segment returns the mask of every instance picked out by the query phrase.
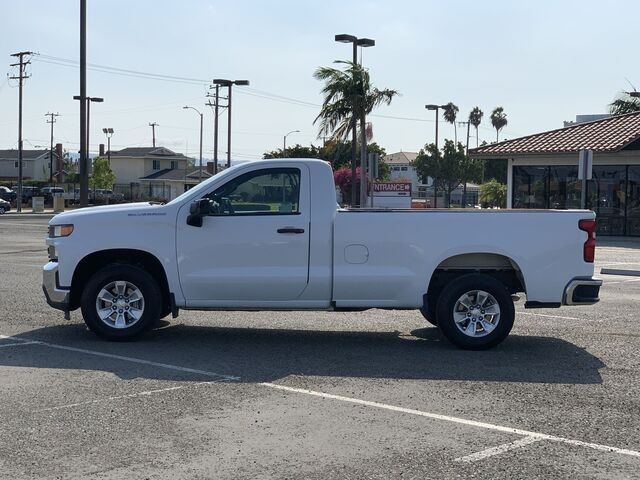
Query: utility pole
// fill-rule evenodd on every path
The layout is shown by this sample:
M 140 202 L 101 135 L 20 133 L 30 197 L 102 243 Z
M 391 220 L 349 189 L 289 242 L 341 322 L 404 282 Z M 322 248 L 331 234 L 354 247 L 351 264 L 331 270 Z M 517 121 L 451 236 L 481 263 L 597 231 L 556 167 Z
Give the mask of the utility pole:
M 13 57 L 17 57 L 19 59 L 18 63 L 11 64 L 12 67 L 16 66 L 19 67 L 19 71 L 18 76 L 9 77 L 10 79 L 19 81 L 19 103 L 18 126 L 18 187 L 17 212 L 21 212 L 22 208 L 22 197 L 23 175 L 23 151 L 22 128 L 23 93 L 24 80 L 30 76 L 25 74 L 25 68 L 30 62 L 24 58 L 33 54 L 29 50 L 16 53 L 10 55 Z
M 152 139 L 153 137 L 152 143 L 153 141 L 152 145 L 155 149 L 156 145 L 155 128 L 156 126 L 160 126 L 155 122 L 151 123 L 149 123 L 149 126 L 153 127 L 152 128 Z
M 53 139 L 54 123 L 56 123 L 55 117 L 61 116 L 59 113 L 48 113 L 44 115 L 50 117 L 50 119 L 46 121 L 51 125 L 50 132 L 50 159 L 49 163 L 50 169 L 49 182 L 52 183 L 53 181 L 53 158 L 54 154 L 53 145 Z
M 231 167 L 231 113 L 232 93 L 232 89 L 233 85 L 243 86 L 247 86 L 251 83 L 247 80 L 238 80 L 218 79 L 214 79 L 213 82 L 216 85 L 226 86 L 228 89 L 227 103 L 228 115 L 227 148 L 227 168 Z
M 218 136 L 219 114 L 219 102 L 220 98 L 219 91 L 220 85 L 215 83 L 215 95 L 207 94 L 207 97 L 211 98 L 211 97 L 215 98 L 214 104 L 209 100 L 205 105 L 209 106 L 214 108 L 213 114 L 214 118 L 214 126 L 213 135 L 214 145 L 213 152 L 214 176 L 218 171 Z M 213 86 L 209 87 L 213 89 Z

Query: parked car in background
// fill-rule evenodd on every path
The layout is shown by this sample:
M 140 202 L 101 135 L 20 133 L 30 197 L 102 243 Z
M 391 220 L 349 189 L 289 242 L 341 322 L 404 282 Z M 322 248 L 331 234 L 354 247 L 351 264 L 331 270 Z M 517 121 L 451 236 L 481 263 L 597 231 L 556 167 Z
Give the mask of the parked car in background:
M 96 201 L 105 201 L 107 200 L 120 202 L 124 200 L 124 195 L 120 193 L 115 193 L 109 189 L 95 189 L 93 193 L 94 193 L 94 197 Z
M 30 201 L 32 197 L 40 195 L 40 190 L 38 187 L 34 186 L 22 185 L 22 203 L 26 203 Z M 16 192 L 18 191 L 18 187 L 19 186 L 15 185 L 11 188 Z
M 8 202 L 12 202 L 16 201 L 17 197 L 17 193 L 8 187 L 2 186 L 0 186 L 0 199 L 4 200 Z
M 3 214 L 11 210 L 11 205 L 8 201 L 1 199 L 0 200 L 0 214 Z
M 52 202 L 53 197 L 56 196 L 63 196 L 65 192 L 63 188 L 61 187 L 52 187 L 48 186 L 50 187 L 45 187 L 41 189 L 41 194 L 44 198 L 45 202 L 49 203 Z

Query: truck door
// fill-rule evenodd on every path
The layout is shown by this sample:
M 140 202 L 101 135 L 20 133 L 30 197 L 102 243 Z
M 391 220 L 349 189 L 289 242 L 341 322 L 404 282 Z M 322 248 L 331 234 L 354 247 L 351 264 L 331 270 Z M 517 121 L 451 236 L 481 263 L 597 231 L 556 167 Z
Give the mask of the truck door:
M 213 205 L 212 214 L 203 218 L 202 228 L 185 224 L 190 205 L 182 206 L 178 216 L 177 243 L 178 270 L 183 293 L 188 305 L 217 306 L 239 302 L 248 306 L 256 302 L 263 304 L 270 302 L 293 300 L 299 297 L 308 284 L 310 224 L 309 171 L 305 165 L 291 162 L 291 166 L 259 169 L 240 174 L 206 195 Z

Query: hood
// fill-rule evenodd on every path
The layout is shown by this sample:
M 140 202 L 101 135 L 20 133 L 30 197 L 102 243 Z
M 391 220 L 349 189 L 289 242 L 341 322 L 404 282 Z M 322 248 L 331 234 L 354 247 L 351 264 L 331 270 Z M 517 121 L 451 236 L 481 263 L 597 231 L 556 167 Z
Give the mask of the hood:
M 72 223 L 77 220 L 90 216 L 92 217 L 106 215 L 114 215 L 121 214 L 125 216 L 143 216 L 156 213 L 166 215 L 165 209 L 166 205 L 152 204 L 148 202 L 139 202 L 137 203 L 130 203 L 81 208 L 68 211 L 56 215 L 48 222 L 51 225 L 66 223 Z

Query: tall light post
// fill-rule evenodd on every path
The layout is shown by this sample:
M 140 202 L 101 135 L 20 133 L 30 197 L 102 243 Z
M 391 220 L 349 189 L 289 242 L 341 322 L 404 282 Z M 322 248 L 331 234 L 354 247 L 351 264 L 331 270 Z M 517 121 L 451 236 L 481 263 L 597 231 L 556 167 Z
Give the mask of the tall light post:
M 352 120 L 352 182 L 355 188 L 352 188 L 351 199 L 352 208 L 356 206 L 356 192 L 355 185 L 357 157 L 357 124 L 358 120 L 355 105 Z M 375 41 L 367 38 L 359 38 L 355 36 L 347 34 L 339 34 L 334 37 L 335 42 L 346 43 L 352 43 L 353 57 L 352 61 L 354 65 L 358 64 L 357 53 L 357 47 L 370 47 L 375 46 Z M 363 176 L 362 172 L 366 159 L 366 138 L 363 130 L 362 135 L 364 148 L 361 148 L 361 177 Z
M 189 109 L 193 110 L 199 114 L 200 118 L 200 128 L 199 149 L 199 184 L 202 180 L 202 168 L 203 146 L 203 113 L 194 107 L 190 106 L 184 106 L 183 109 Z
M 92 102 L 101 103 L 105 100 L 101 97 L 75 96 L 72 99 L 79 100 L 86 105 L 85 120 L 85 128 L 86 126 L 84 142 L 84 154 L 81 152 L 80 179 L 80 197 L 81 207 L 85 207 L 88 206 L 88 169 L 90 158 L 90 105 Z
M 247 80 L 239 80 L 217 79 L 213 80 L 214 85 L 226 86 L 228 89 L 227 107 L 228 111 L 228 121 L 227 144 L 227 168 L 231 167 L 231 117 L 232 95 L 232 85 L 247 86 L 251 83 Z
M 109 166 L 110 164 L 111 151 L 110 142 L 111 138 L 114 132 L 114 128 L 108 127 L 110 128 L 104 128 L 102 129 L 107 138 L 107 155 Z
M 439 108 L 445 108 L 445 105 L 428 104 L 424 106 L 428 110 L 435 111 L 435 139 L 436 155 L 439 156 L 438 141 L 438 136 L 439 114 Z M 433 178 L 434 200 L 434 208 L 437 208 L 437 189 L 436 180 L 437 179 Z
M 283 156 L 286 157 L 286 141 L 288 136 L 293 133 L 300 133 L 300 130 L 293 130 L 284 135 L 283 140 Z

